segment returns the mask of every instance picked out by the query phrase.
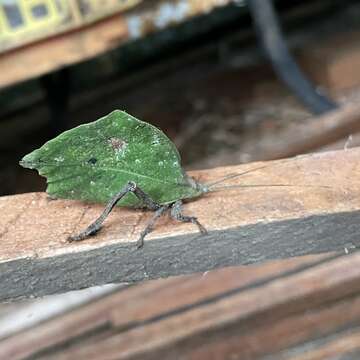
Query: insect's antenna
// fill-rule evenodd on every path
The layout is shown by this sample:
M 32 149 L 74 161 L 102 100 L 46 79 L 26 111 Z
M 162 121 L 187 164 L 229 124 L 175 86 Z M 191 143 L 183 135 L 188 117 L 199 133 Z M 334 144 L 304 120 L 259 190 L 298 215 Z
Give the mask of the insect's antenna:
M 235 178 L 252 172 L 253 172 L 267 167 L 271 165 L 265 165 L 257 167 L 256 167 L 240 173 L 236 173 L 230 174 L 221 179 L 211 183 L 205 184 L 205 186 L 209 189 L 215 185 L 216 185 L 227 180 Z
M 303 185 L 283 184 L 242 184 L 237 185 L 228 185 L 212 188 L 211 192 L 220 191 L 225 189 L 238 188 L 242 188 L 261 187 L 306 187 L 325 188 L 332 188 L 331 186 L 323 185 Z

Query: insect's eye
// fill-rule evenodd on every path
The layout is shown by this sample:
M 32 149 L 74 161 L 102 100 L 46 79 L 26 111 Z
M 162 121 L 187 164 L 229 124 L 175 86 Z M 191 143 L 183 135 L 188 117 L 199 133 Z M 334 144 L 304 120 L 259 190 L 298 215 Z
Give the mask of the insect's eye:
M 89 164 L 94 165 L 97 163 L 97 159 L 95 158 L 90 158 L 88 161 Z

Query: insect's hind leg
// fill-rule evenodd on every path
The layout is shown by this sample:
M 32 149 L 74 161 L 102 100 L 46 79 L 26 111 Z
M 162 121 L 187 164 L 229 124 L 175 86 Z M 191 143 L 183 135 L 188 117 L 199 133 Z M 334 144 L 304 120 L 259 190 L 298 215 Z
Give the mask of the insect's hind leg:
M 198 226 L 199 229 L 202 234 L 207 234 L 207 231 L 203 225 L 198 221 L 196 217 L 188 216 L 184 215 L 182 212 L 182 201 L 178 199 L 171 207 L 171 217 L 176 220 L 182 222 L 190 222 Z
M 157 209 L 154 215 L 148 223 L 145 228 L 141 233 L 140 237 L 137 242 L 137 247 L 138 249 L 144 246 L 144 240 L 145 236 L 152 232 L 155 224 L 158 219 L 169 209 L 169 205 L 164 205 Z
M 161 208 L 161 206 L 151 199 L 151 197 L 145 193 L 133 182 L 129 181 L 122 190 L 117 193 L 108 203 L 100 216 L 83 231 L 76 235 L 68 237 L 68 241 L 80 241 L 88 237 L 97 233 L 101 228 L 102 224 L 108 216 L 114 207 L 124 196 L 130 192 L 134 193 L 149 209 L 153 210 L 157 210 Z

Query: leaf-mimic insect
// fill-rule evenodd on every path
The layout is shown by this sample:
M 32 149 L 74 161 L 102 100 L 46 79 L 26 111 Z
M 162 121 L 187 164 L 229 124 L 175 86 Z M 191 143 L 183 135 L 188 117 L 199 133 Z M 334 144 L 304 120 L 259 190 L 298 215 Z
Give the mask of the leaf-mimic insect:
M 162 131 L 147 123 L 139 120 L 123 111 L 116 110 L 96 121 L 66 131 L 24 157 L 20 163 L 24 167 L 38 170 L 39 174 L 47 178 L 47 192 L 51 197 L 82 200 L 92 202 L 102 202 L 107 204 L 102 214 L 80 234 L 69 237 L 69 241 L 79 241 L 98 232 L 104 221 L 115 205 L 130 207 L 144 207 L 156 212 L 141 234 L 136 246 L 142 247 L 146 235 L 151 232 L 156 220 L 168 210 L 172 218 L 182 222 L 190 222 L 198 226 L 201 233 L 207 233 L 196 217 L 183 215 L 181 208 L 183 200 L 195 198 L 209 191 L 219 189 L 212 187 L 220 182 L 245 173 L 232 175 L 208 185 L 201 184 L 187 175 L 181 166 L 180 156 L 175 146 Z M 260 167 L 246 172 L 259 169 Z

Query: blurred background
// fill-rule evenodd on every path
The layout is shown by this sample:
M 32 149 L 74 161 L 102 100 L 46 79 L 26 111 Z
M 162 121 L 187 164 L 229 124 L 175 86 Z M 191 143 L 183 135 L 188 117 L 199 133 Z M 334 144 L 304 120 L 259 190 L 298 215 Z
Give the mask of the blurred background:
M 45 181 L 34 172 L 22 168 L 17 164 L 21 157 L 63 131 L 80 124 L 93 121 L 115 109 L 121 109 L 162 129 L 178 146 L 185 169 L 201 169 L 285 157 L 308 151 L 346 148 L 360 144 L 360 135 L 349 129 L 345 136 L 329 136 L 317 142 L 312 141 L 312 136 L 322 131 L 318 117 L 346 103 L 356 103 L 360 98 L 360 2 L 352 0 L 296 0 L 290 1 L 240 0 L 0 0 L 0 195 L 4 195 L 45 190 Z M 107 287 L 1 306 L 0 311 L 0 338 L 5 338 L 22 329 L 42 322 L 46 319 L 116 290 L 116 285 Z
M 178 145 L 186 169 L 198 169 L 280 157 L 298 136 L 308 137 L 311 131 L 313 115 L 335 108 L 337 103 L 357 99 L 360 81 L 358 41 L 360 6 L 356 0 L 276 1 L 274 12 L 251 1 L 203 0 L 146 1 L 136 0 L 0 0 L 0 191 L 1 195 L 45 190 L 45 181 L 34 172 L 23 169 L 17 163 L 21 157 L 62 131 L 81 123 L 93 121 L 116 108 L 124 110 L 161 128 Z M 312 86 L 315 93 L 305 100 L 304 91 Z M 272 43 L 265 38 L 271 29 L 276 40 Z M 273 20 L 281 24 L 283 35 L 279 34 Z M 265 12 L 265 17 L 257 13 L 257 8 Z M 335 146 L 343 147 L 345 140 Z M 355 135 L 352 144 L 357 142 Z

